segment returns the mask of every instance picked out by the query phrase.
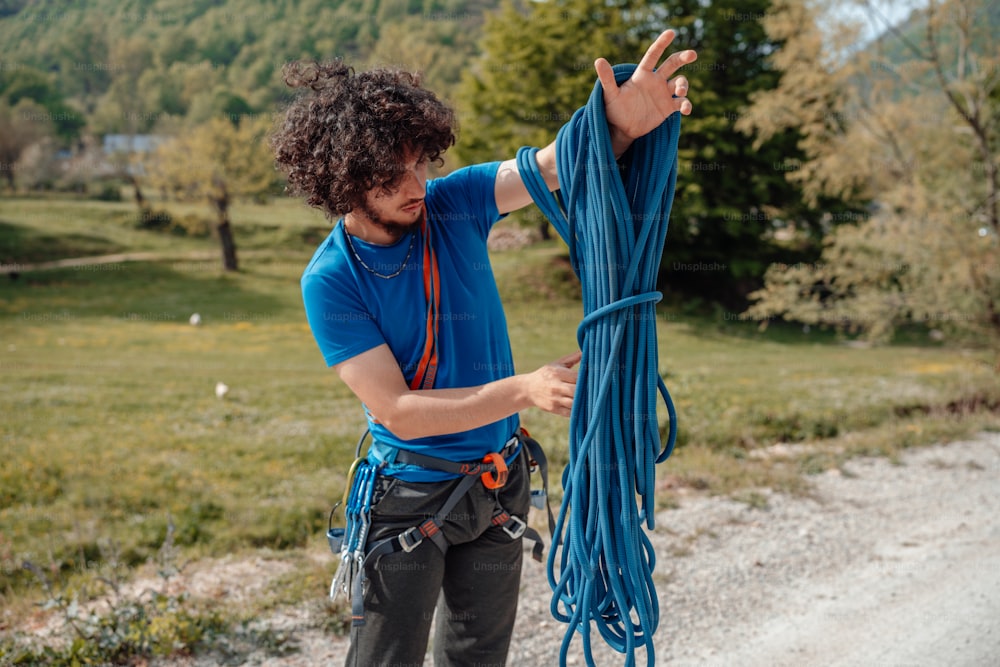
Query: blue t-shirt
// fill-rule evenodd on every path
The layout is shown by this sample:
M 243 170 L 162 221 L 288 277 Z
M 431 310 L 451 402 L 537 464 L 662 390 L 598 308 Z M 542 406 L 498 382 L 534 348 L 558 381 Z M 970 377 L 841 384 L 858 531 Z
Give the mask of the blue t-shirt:
M 440 273 L 440 305 L 438 313 L 438 368 L 433 388 L 460 388 L 484 384 L 515 374 L 506 321 L 487 250 L 487 237 L 493 224 L 499 219 L 494 188 L 499 162 L 464 168 L 427 182 L 425 199 L 427 219 Z M 408 384 L 414 376 L 424 349 L 428 306 L 424 294 L 423 267 L 424 235 L 417 230 L 389 246 L 374 245 L 352 236 L 351 242 L 367 269 L 352 255 L 341 219 L 318 248 L 300 280 L 308 322 L 328 367 L 386 343 L 397 361 Z M 373 439 L 369 457 L 372 462 L 392 461 L 393 446 L 455 461 L 480 461 L 487 453 L 499 451 L 520 425 L 517 414 L 505 419 L 464 432 L 409 440 L 401 439 L 367 416 Z M 455 475 L 390 462 L 384 472 L 411 481 L 437 481 Z

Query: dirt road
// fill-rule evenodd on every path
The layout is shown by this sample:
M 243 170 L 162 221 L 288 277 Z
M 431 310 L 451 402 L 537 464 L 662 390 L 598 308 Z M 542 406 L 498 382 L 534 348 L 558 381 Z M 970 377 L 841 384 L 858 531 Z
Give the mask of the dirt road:
M 692 526 L 706 526 L 714 535 L 699 538 L 689 559 L 672 559 L 676 577 L 661 595 L 666 607 L 684 600 L 684 620 L 666 618 L 662 632 L 673 637 L 659 645 L 658 662 L 674 665 L 948 665 L 1000 665 L 1000 438 L 996 434 L 969 442 L 913 451 L 897 466 L 883 460 L 855 461 L 846 467 L 847 475 L 825 474 L 816 479 L 816 501 L 771 498 L 769 510 L 750 510 L 708 500 Z M 712 611 L 699 613 L 697 599 L 715 599 L 703 604 Z M 697 506 L 687 506 L 682 512 L 699 514 Z
M 912 450 L 897 465 L 883 459 L 854 460 L 843 469 L 815 476 L 813 498 L 792 498 L 764 492 L 767 502 L 752 506 L 720 498 L 689 498 L 678 508 L 658 514 L 653 540 L 658 554 L 657 583 L 662 619 L 655 636 L 657 665 L 765 667 L 782 666 L 1000 666 L 1000 434 L 985 434 L 970 441 Z M 544 567 L 526 558 L 520 611 L 508 664 L 515 667 L 548 667 L 559 664 L 559 647 L 566 629 L 549 614 L 549 593 Z M 347 642 L 319 632 L 313 612 L 286 609 L 265 622 L 294 636 L 300 651 L 284 657 L 253 655 L 244 663 L 290 667 L 342 664 Z M 607 649 L 595 632 L 593 639 L 599 667 L 625 664 L 623 656 Z M 570 653 L 569 664 L 585 665 L 577 638 Z M 201 660 L 184 664 L 216 664 Z M 648 664 L 641 653 L 637 664 Z

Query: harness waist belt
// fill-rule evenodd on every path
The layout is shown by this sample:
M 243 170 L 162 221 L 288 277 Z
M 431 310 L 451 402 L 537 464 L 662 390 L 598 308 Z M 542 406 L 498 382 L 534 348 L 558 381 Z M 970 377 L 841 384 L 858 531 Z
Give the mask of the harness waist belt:
M 415 452 L 408 450 L 397 448 L 394 460 L 397 463 L 409 464 L 459 475 L 466 475 L 476 477 L 498 471 L 498 465 L 492 460 L 486 460 L 466 462 L 458 462 Z M 505 444 L 498 454 L 504 459 L 508 461 L 519 452 L 520 441 L 517 435 L 513 435 Z

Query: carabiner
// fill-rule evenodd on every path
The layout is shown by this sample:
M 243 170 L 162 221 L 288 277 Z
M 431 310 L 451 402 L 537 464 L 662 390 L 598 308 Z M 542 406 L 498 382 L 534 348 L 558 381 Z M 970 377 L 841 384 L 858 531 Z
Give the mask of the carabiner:
M 345 484 L 345 488 L 342 500 L 342 504 L 346 506 L 357 468 L 361 462 L 365 460 L 365 457 L 359 457 L 354 460 L 349 469 Z

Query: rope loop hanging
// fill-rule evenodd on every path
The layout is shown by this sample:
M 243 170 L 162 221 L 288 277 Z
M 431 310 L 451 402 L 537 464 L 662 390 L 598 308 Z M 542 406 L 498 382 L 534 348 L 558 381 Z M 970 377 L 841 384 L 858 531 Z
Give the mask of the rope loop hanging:
M 569 431 L 569 462 L 563 473 L 564 495 L 547 564 L 554 618 L 569 625 L 560 650 L 560 665 L 565 665 L 573 637 L 580 634 L 587 665 L 594 665 L 590 633 L 593 625 L 608 645 L 626 656 L 626 665 L 635 665 L 635 651 L 644 645 L 647 665 L 655 664 L 652 638 L 659 621 L 659 606 L 652 576 L 656 556 L 645 530 L 654 528 L 655 466 L 671 455 L 676 437 L 676 410 L 659 373 L 655 305 L 663 298 L 656 285 L 676 184 L 680 113 L 674 113 L 650 133 L 636 140 L 619 162 L 613 154 L 600 81 L 587 102 L 558 133 L 556 147 L 560 190 L 549 193 L 535 160 L 536 148 L 521 148 L 517 156 L 519 170 L 535 202 L 569 246 L 571 264 L 582 285 L 584 315 L 577 332 L 582 357 Z M 661 398 L 666 407 L 670 428 L 662 449 L 656 408 Z M 636 65 L 616 65 L 613 72 L 619 85 L 629 79 Z

